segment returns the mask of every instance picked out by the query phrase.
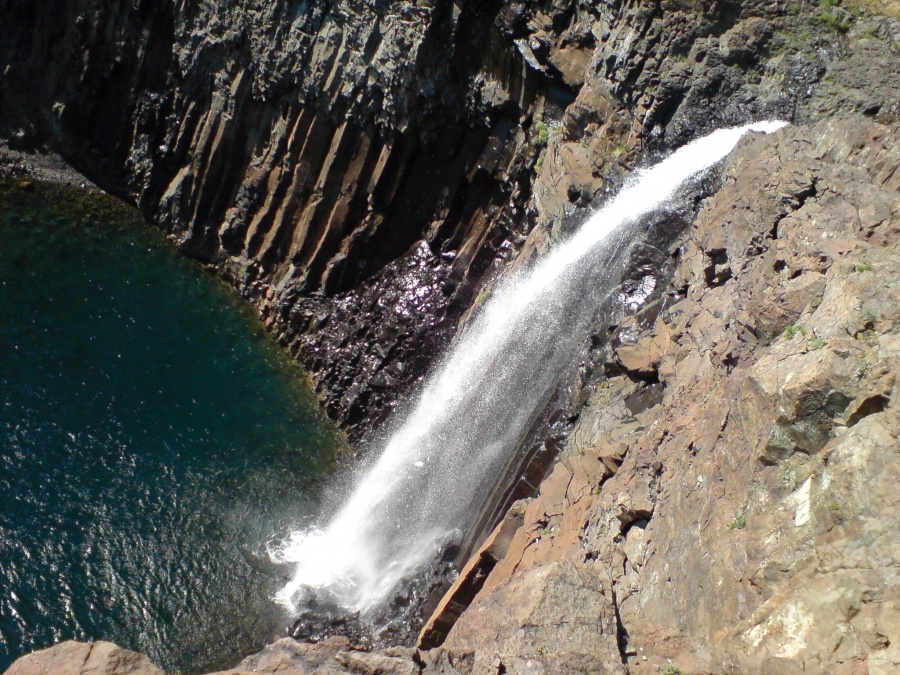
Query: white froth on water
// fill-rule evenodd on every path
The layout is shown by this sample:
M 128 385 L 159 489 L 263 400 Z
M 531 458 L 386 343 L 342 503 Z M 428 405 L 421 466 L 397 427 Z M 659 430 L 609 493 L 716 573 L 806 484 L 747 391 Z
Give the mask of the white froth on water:
M 579 346 L 592 309 L 611 291 L 597 278 L 582 279 L 575 273 L 613 231 L 663 206 L 685 181 L 724 158 L 747 132 L 773 133 L 786 122 L 764 122 L 718 131 L 685 146 L 658 164 L 635 175 L 613 200 L 591 217 L 572 238 L 541 260 L 530 272 L 510 278 L 502 284 L 429 379 L 410 414 L 389 439 L 379 457 L 359 480 L 346 502 L 326 526 L 293 533 L 269 553 L 276 562 L 296 564 L 292 580 L 278 593 L 278 599 L 295 610 L 307 588 L 326 593 L 344 607 L 365 614 L 390 598 L 398 583 L 432 560 L 446 542 L 457 535 L 477 494 L 493 481 L 508 454 L 513 452 L 549 397 L 558 377 Z

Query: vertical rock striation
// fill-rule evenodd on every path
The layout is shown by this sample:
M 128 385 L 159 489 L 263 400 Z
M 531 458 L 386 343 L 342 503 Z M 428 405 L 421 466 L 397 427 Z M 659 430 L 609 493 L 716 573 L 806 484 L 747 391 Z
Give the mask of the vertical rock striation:
M 480 276 L 507 238 L 519 236 L 522 211 L 517 194 L 527 190 L 531 175 L 520 154 L 527 143 L 520 123 L 538 95 L 537 79 L 492 23 L 498 8 L 474 3 L 307 2 L 229 3 L 69 3 L 64 10 L 11 0 L 0 7 L 7 20 L 3 38 L 0 120 L 14 142 L 48 144 L 99 185 L 134 202 L 189 254 L 214 266 L 253 302 L 280 339 L 311 368 L 332 416 L 347 427 L 381 416 L 382 393 L 421 374 L 433 341 L 453 329 L 445 317 L 467 304 L 471 290 L 459 284 Z
M 767 115 L 803 119 L 843 104 L 878 115 L 896 115 L 897 74 L 890 61 L 896 34 L 884 20 L 858 19 L 870 39 L 836 43 L 814 14 L 765 2 L 719 3 L 561 0 L 534 2 L 296 0 L 289 2 L 106 2 L 78 0 L 65 4 L 1 0 L 0 129 L 13 145 L 50 147 L 107 190 L 134 202 L 186 252 L 216 269 L 252 302 L 283 343 L 310 369 L 330 415 L 356 436 L 385 417 L 395 399 L 421 375 L 495 266 L 514 256 L 538 221 L 542 226 L 525 251 L 545 248 L 548 238 L 565 233 L 565 220 L 613 190 L 634 161 L 718 126 Z M 861 87 L 857 75 L 874 58 L 884 63 L 878 75 Z M 828 70 L 829 87 L 815 87 Z

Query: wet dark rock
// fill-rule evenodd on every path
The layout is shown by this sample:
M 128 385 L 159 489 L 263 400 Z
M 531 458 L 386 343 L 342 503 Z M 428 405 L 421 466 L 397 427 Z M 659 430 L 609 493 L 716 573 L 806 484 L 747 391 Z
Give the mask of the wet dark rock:
M 358 614 L 348 614 L 344 609 L 327 601 L 320 601 L 316 598 L 310 597 L 305 602 L 305 606 L 300 612 L 287 631 L 288 636 L 301 641 L 313 643 L 323 642 L 336 635 L 347 638 L 350 643 L 361 648 L 370 648 L 372 643 L 370 632 L 367 625 L 359 620 Z
M 287 636 L 306 642 L 317 643 L 339 636 L 347 639 L 355 648 L 368 650 L 385 648 L 398 645 L 413 646 L 424 622 L 422 610 L 428 600 L 454 573 L 453 561 L 458 556 L 458 548 L 450 545 L 442 555 L 396 588 L 392 600 L 361 619 L 359 613 L 349 612 L 328 596 L 327 592 L 305 588 L 299 615 L 287 629 Z
M 369 285 L 358 291 L 331 296 L 323 295 L 305 296 L 286 291 L 284 301 L 272 309 L 285 315 L 278 323 L 287 327 L 280 337 L 294 355 L 307 364 L 329 415 L 347 429 L 352 440 L 358 440 L 390 415 L 398 396 L 408 395 L 435 355 L 441 353 L 452 336 L 456 324 L 451 306 L 452 298 L 443 291 L 452 270 L 450 264 L 432 253 L 428 243 L 422 242 L 406 255 L 390 265 Z

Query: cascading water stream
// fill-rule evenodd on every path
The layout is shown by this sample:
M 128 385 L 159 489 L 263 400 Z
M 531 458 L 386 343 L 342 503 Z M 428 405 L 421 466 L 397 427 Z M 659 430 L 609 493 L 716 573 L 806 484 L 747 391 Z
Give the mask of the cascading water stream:
M 667 203 L 686 180 L 724 158 L 747 131 L 770 133 L 784 126 L 784 122 L 766 122 L 717 131 L 684 147 L 650 169 L 638 173 L 614 199 L 590 218 L 571 239 L 549 254 L 530 271 L 516 275 L 503 282 L 427 382 L 414 407 L 387 442 L 378 459 L 362 474 L 347 501 L 324 528 L 293 533 L 272 555 L 277 561 L 296 563 L 295 573 L 278 598 L 296 610 L 310 588 L 364 617 L 390 599 L 398 584 L 434 558 L 447 542 L 457 538 L 477 495 L 493 482 L 509 455 L 516 449 L 587 334 L 596 309 L 610 293 L 610 257 L 598 254 L 610 234 Z

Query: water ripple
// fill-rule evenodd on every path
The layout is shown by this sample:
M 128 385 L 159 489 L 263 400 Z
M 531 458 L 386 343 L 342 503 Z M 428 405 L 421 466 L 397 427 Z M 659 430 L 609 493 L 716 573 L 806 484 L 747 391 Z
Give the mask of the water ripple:
M 201 672 L 230 666 L 280 631 L 287 618 L 271 598 L 283 574 L 265 555 L 266 542 L 276 531 L 307 522 L 340 441 L 319 416 L 305 379 L 263 333 L 259 325 L 225 289 L 172 252 L 167 243 L 112 202 L 80 204 L 64 194 L 20 191 L 0 182 L 0 353 L 10 356 L 0 360 L 0 654 L 0 672 L 19 654 L 65 639 L 109 639 L 146 653 L 168 671 Z

